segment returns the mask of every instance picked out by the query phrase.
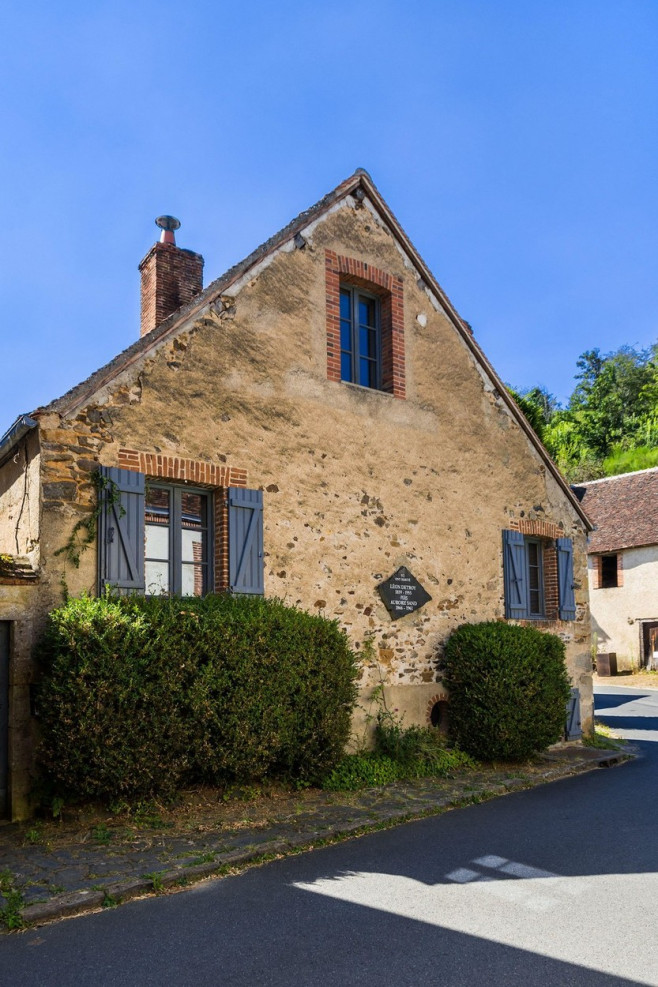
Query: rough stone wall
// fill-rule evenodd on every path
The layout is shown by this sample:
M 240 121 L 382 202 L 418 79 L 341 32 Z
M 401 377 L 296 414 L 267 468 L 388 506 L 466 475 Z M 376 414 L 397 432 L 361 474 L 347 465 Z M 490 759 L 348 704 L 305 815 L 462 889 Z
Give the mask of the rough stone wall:
M 35 568 L 38 564 L 39 524 L 39 492 L 40 462 L 38 431 L 34 430 L 26 435 L 19 443 L 9 459 L 0 468 L 0 554 L 29 557 Z
M 93 509 L 95 493 L 89 474 L 98 464 L 119 465 L 119 449 L 184 457 L 247 471 L 247 486 L 264 489 L 265 513 L 266 593 L 339 620 L 363 655 L 362 682 L 365 705 L 373 687 L 383 681 L 391 701 L 407 713 L 407 722 L 425 721 L 430 704 L 442 695 L 436 663 L 443 641 L 461 622 L 503 618 L 502 530 L 526 520 L 549 522 L 574 541 L 577 620 L 532 622 L 564 637 L 572 681 L 581 688 L 584 725 L 591 726 L 591 658 L 584 527 L 561 487 L 557 484 L 466 345 L 388 231 L 368 207 L 355 208 L 351 199 L 306 231 L 304 249 L 283 248 L 200 317 L 101 390 L 87 406 L 65 418 L 53 413 L 41 416 L 43 502 L 40 613 L 60 600 L 62 576 L 72 593 L 96 588 L 96 550 L 83 551 L 77 570 L 55 553 L 68 539 L 75 521 Z M 403 280 L 405 398 L 327 379 L 326 251 L 357 259 Z M 406 565 L 432 596 L 430 604 L 393 623 L 375 588 L 401 565 Z
M 617 587 L 599 588 L 596 573 L 596 556 L 590 556 L 589 567 L 591 611 L 596 645 L 599 652 L 616 652 L 619 669 L 638 667 L 641 662 L 641 621 L 658 621 L 658 601 L 655 588 L 658 578 L 658 545 L 639 548 L 627 549 L 620 553 L 622 564 L 623 579 Z
M 33 769 L 33 759 L 36 737 L 36 723 L 30 712 L 30 685 L 34 680 L 35 671 L 32 654 L 37 626 L 33 617 L 38 591 L 37 584 L 0 577 L 0 621 L 10 621 L 9 708 L 9 760 L 11 817 L 18 819 L 28 816 L 31 811 L 30 797 L 34 778 Z

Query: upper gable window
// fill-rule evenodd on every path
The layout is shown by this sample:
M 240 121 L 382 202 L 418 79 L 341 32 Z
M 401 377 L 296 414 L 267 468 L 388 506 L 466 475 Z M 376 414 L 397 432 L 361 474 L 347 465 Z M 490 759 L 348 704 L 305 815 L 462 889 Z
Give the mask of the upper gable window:
M 404 285 L 402 277 L 375 267 L 360 259 L 343 256 L 327 249 L 325 254 L 327 362 L 327 376 L 330 381 L 354 383 L 404 399 L 406 395 L 404 294 Z
M 381 388 L 381 317 L 378 299 L 352 286 L 346 285 L 340 288 L 341 380 L 376 389 Z

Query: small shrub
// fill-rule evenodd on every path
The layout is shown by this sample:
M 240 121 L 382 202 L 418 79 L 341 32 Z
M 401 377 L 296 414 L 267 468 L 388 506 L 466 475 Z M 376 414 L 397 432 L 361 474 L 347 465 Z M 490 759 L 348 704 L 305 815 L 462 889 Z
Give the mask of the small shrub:
M 446 749 L 443 736 L 431 728 L 413 726 L 405 729 L 397 718 L 385 711 L 380 717 L 375 732 L 375 750 L 345 756 L 324 780 L 321 787 L 330 790 L 357 790 L 362 788 L 383 786 L 398 780 L 405 780 L 429 777 L 446 777 L 456 772 L 470 769 L 475 766 L 472 758 L 458 749 Z
M 323 781 L 322 788 L 331 791 L 352 791 L 370 787 L 378 787 L 389 784 L 398 779 L 398 767 L 395 762 L 388 757 L 371 752 L 360 754 L 350 754 L 345 756 Z
M 443 681 L 450 694 L 450 734 L 459 747 L 478 759 L 491 760 L 522 760 L 558 741 L 564 734 L 566 702 L 569 696 L 569 680 L 566 672 L 564 644 L 558 637 L 532 628 L 497 622 L 461 625 L 447 641 L 442 669 Z
M 71 599 L 51 614 L 38 653 L 45 669 L 40 694 L 42 736 L 41 763 L 57 795 L 120 801 L 168 795 L 182 785 L 198 781 L 221 784 L 270 776 L 317 781 L 339 761 L 348 737 L 356 690 L 357 661 L 337 623 L 263 598 L 211 596 L 201 600 L 128 597 Z

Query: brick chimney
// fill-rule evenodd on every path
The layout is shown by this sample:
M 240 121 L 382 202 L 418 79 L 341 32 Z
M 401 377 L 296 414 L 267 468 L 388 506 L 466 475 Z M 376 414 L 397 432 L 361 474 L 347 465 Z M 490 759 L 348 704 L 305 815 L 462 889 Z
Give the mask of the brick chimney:
M 155 222 L 162 230 L 160 241 L 151 248 L 139 265 L 141 276 L 141 326 L 140 335 L 143 336 L 157 327 L 172 313 L 193 299 L 203 289 L 203 257 L 195 252 L 177 247 L 175 240 L 175 230 L 179 228 L 180 222 L 172 216 L 160 216 Z

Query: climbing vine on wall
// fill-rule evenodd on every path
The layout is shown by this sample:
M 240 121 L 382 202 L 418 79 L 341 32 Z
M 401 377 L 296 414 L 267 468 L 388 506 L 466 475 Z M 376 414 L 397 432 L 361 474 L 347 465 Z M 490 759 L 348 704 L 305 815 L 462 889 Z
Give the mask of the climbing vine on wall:
M 120 503 L 120 492 L 116 482 L 97 471 L 91 477 L 97 493 L 95 508 L 88 514 L 77 521 L 73 527 L 66 543 L 54 552 L 55 556 L 64 556 L 65 560 L 75 567 L 79 568 L 81 556 L 94 541 L 97 535 L 98 523 L 104 502 L 109 508 L 118 505 L 119 516 L 124 516 L 125 510 Z

